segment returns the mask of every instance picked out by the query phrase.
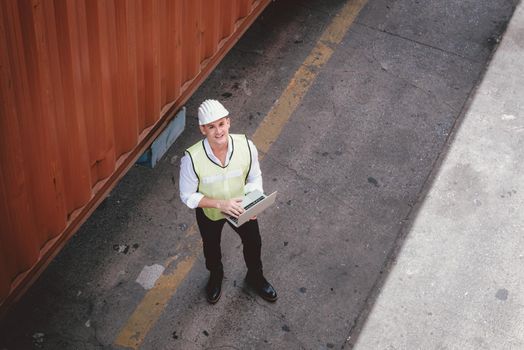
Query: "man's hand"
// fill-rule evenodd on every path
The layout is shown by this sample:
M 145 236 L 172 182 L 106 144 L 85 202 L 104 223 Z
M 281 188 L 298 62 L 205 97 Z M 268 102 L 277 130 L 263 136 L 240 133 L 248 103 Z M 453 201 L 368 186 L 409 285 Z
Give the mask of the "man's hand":
M 242 206 L 241 207 L 242 199 L 243 198 L 233 198 L 235 199 L 227 200 L 219 200 L 217 203 L 217 209 L 219 209 L 222 213 L 238 218 L 238 216 L 244 212 L 244 210 Z

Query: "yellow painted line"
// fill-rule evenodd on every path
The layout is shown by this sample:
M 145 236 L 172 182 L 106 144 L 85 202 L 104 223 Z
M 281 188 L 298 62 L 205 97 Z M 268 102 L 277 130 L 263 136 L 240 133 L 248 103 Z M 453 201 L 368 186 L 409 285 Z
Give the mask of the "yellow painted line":
M 119 334 L 115 342 L 115 345 L 134 349 L 138 349 L 148 332 L 152 326 L 160 316 L 177 288 L 191 269 L 197 256 L 196 252 L 178 263 L 174 272 L 169 274 L 163 275 L 158 279 L 155 285 L 145 296 L 128 320 L 126 325 Z
M 153 288 L 149 290 L 134 311 L 118 335 L 114 343 L 115 345 L 127 348 L 138 349 L 149 331 L 156 321 L 161 315 L 167 304 L 191 269 L 201 249 L 201 244 L 195 247 L 179 245 L 175 251 L 183 251 L 190 254 L 186 258 L 178 262 L 172 272 L 162 275 L 156 282 Z M 195 222 L 187 231 L 185 238 L 187 239 L 197 232 L 197 225 Z M 167 268 L 178 259 L 178 254 L 167 259 L 163 266 Z
M 367 0 L 349 0 L 346 4 L 332 21 L 330 25 L 326 29 L 319 40 L 328 43 L 339 44 L 342 40 L 349 28 L 353 23 L 360 11 L 365 5 L 367 2 Z
M 313 83 L 321 67 L 328 62 L 334 51 L 333 47 L 339 44 L 362 8 L 366 4 L 367 0 L 356 0 L 354 1 L 348 1 L 325 30 L 311 52 L 297 71 L 279 99 L 274 104 L 268 114 L 261 123 L 253 136 L 253 141 L 260 152 L 261 159 L 268 152 L 270 147 L 277 139 L 288 120 Z
M 268 114 L 261 123 L 253 136 L 253 140 L 257 147 L 261 158 L 268 152 L 272 144 L 276 141 L 285 125 L 302 99 L 310 88 L 320 69 L 329 59 L 334 51 L 334 47 L 340 42 L 367 0 L 350 0 L 335 17 L 323 33 L 313 49 L 293 77 L 281 96 L 272 107 Z M 184 259 L 177 262 L 172 272 L 162 275 L 157 281 L 154 287 L 150 290 L 146 294 L 117 336 L 114 345 L 138 350 L 149 331 L 161 315 L 167 304 L 191 269 L 201 249 L 201 245 L 196 247 L 177 247 L 177 251 L 183 251 L 190 254 Z M 197 232 L 197 226 L 195 222 L 188 230 L 186 238 Z M 167 268 L 178 260 L 176 256 L 168 259 L 163 265 Z

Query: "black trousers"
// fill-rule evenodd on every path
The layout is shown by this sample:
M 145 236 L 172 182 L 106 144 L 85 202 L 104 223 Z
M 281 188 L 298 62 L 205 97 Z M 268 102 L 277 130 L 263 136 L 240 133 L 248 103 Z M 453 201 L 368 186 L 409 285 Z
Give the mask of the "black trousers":
M 243 245 L 243 253 L 245 262 L 248 269 L 248 274 L 257 277 L 262 275 L 261 248 L 261 237 L 257 220 L 251 220 L 237 228 L 232 225 L 225 219 L 214 221 L 206 217 L 202 208 L 196 208 L 196 217 L 203 243 L 203 250 L 205 258 L 206 268 L 211 272 L 223 272 L 222 258 L 220 242 L 221 242 L 221 235 L 224 224 L 227 222 L 240 237 Z

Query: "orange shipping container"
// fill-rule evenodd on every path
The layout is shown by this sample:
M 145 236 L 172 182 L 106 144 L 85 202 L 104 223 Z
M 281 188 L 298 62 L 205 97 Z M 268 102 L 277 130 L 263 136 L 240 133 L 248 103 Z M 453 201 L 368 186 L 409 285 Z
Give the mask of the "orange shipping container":
M 183 104 L 271 0 L 2 0 L 0 6 L 0 312 L 21 295 L 159 133 Z

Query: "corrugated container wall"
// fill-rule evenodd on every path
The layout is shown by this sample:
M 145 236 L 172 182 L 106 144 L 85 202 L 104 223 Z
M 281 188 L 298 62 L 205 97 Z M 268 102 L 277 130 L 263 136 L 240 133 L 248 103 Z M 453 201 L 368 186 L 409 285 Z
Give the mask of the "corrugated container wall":
M 0 303 L 3 309 L 24 291 L 89 215 L 220 60 L 264 8 L 270 0 L 1 0 L 0 5 L 0 252 Z

